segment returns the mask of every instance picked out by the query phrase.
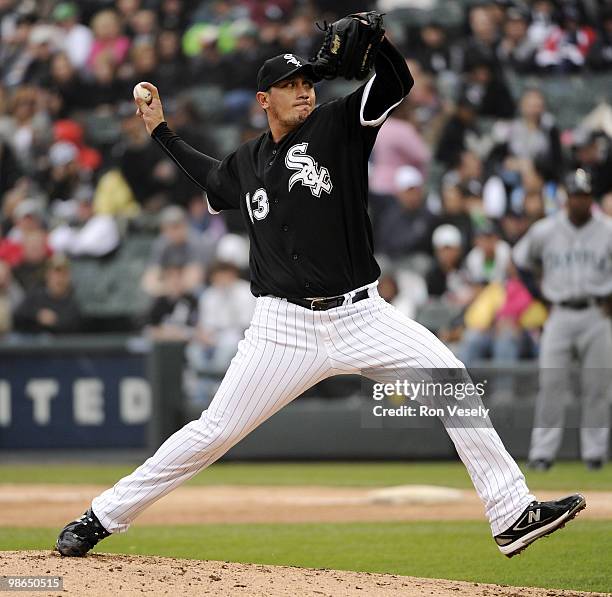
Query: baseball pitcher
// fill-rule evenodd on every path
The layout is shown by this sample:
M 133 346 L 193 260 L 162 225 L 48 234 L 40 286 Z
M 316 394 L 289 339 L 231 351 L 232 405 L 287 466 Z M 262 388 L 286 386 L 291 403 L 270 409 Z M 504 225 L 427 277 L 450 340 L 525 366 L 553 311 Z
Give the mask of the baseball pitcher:
M 63 529 L 56 543 L 61 555 L 82 556 L 107 534 L 125 532 L 141 511 L 216 461 L 247 434 L 314 384 L 333 375 L 362 373 L 377 380 L 401 370 L 450 369 L 465 375 L 463 364 L 433 334 L 386 303 L 376 292 L 380 270 L 373 256 L 372 232 L 367 210 L 368 186 L 368 159 L 378 132 L 389 114 L 409 92 L 414 82 L 403 57 L 384 35 L 382 16 L 372 12 L 350 15 L 327 27 L 324 43 L 313 63 L 288 52 L 266 61 L 258 72 L 256 100 L 267 115 L 269 130 L 218 161 L 189 146 L 167 127 L 157 87 L 146 85 L 153 96 L 150 105 L 139 96 L 136 101 L 146 129 L 186 175 L 207 192 L 210 211 L 240 210 L 249 233 L 252 292 L 258 298 L 253 319 L 210 406 L 196 419 L 175 433 L 140 467 L 94 499 L 90 510 Z M 457 425 L 443 421 L 482 501 L 498 547 L 509 558 L 537 539 L 559 528 L 586 506 L 579 493 L 554 502 L 537 502 L 526 486 L 524 477 L 491 425 Z M 316 107 L 315 82 L 336 77 L 365 80 L 372 66 L 376 72 L 355 93 Z

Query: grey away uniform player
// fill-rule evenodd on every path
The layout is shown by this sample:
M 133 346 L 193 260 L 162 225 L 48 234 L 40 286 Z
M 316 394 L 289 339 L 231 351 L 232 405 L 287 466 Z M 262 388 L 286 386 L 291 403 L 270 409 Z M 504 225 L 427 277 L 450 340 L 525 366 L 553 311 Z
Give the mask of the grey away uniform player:
M 541 292 L 552 308 L 543 332 L 540 354 L 540 390 L 537 401 L 529 457 L 532 468 L 546 470 L 555 460 L 562 438 L 568 389 L 572 387 L 570 372 L 573 359 L 577 356 L 581 369 L 582 416 L 580 438 L 582 458 L 591 469 L 600 468 L 607 457 L 609 441 L 610 409 L 609 403 L 612 367 L 612 323 L 599 305 L 612 294 L 612 221 L 605 216 L 591 214 L 592 196 L 589 176 L 582 169 L 568 175 L 566 186 L 568 194 L 567 209 L 535 223 L 513 249 L 513 259 L 519 270 L 541 271 Z
M 373 257 L 371 226 L 367 213 L 367 162 L 377 134 L 387 115 L 407 94 L 414 83 L 402 55 L 385 39 L 375 60 L 376 75 L 351 95 L 315 108 L 315 70 L 300 57 L 287 53 L 267 61 L 259 71 L 257 100 L 267 115 L 270 131 L 242 145 L 220 162 L 196 152 L 166 127 L 156 87 L 148 85 L 154 97 L 150 106 L 136 100 L 147 129 L 186 174 L 207 191 L 211 210 L 240 209 L 248 230 L 251 248 L 250 261 L 253 294 L 258 297 L 252 321 L 211 404 L 201 416 L 172 435 L 142 466 L 94 499 L 90 510 L 62 530 L 56 545 L 62 555 L 83 555 L 109 533 L 124 532 L 142 510 L 217 460 L 247 434 L 311 386 L 332 375 L 363 373 L 375 377 L 404 368 L 448 368 L 465 373 L 461 362 L 434 335 L 387 304 L 377 293 L 378 266 Z M 586 505 L 580 494 L 554 502 L 536 502 L 528 490 L 523 475 L 489 423 L 478 428 L 445 425 L 481 499 L 500 550 L 511 557 L 534 540 L 562 526 Z

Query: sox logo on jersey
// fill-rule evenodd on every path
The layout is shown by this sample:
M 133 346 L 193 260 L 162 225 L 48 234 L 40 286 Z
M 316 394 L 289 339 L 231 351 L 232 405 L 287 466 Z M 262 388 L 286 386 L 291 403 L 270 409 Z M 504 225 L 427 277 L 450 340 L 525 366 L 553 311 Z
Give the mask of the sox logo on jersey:
M 285 158 L 285 164 L 288 169 L 298 171 L 289 178 L 288 189 L 290 192 L 295 183 L 301 182 L 303 186 L 309 187 L 313 196 L 320 197 L 323 190 L 330 195 L 333 188 L 333 186 L 328 169 L 324 167 L 320 167 L 313 157 L 306 154 L 308 146 L 308 142 L 304 142 L 292 146 L 288 151 Z

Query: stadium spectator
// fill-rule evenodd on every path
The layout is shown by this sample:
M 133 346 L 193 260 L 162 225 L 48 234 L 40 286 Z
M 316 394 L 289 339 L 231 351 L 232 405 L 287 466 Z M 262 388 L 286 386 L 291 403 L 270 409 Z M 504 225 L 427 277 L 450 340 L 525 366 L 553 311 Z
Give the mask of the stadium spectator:
M 120 21 L 128 33 L 131 33 L 129 23 L 134 16 L 140 9 L 142 5 L 142 0 L 117 0 L 116 4 L 116 8 L 118 15 Z
M 23 301 L 16 310 L 14 316 L 14 327 L 15 331 L 26 333 L 39 333 L 44 332 L 56 334 L 76 333 L 82 330 L 82 319 L 79 306 L 74 296 L 71 280 L 70 263 L 65 256 L 58 254 L 50 259 L 45 270 L 44 285 L 35 287 L 27 291 Z
M 255 306 L 255 299 L 251 293 L 249 283 L 241 278 L 239 269 L 233 263 L 218 261 L 210 266 L 208 277 L 208 286 L 201 295 L 198 305 L 198 320 L 197 331 L 193 342 L 188 349 L 187 353 L 190 364 L 194 369 L 213 368 L 225 371 L 236 351 L 238 344 L 250 322 Z
M 483 186 L 481 182 L 478 178 L 469 178 L 459 185 L 459 186 L 467 212 L 475 225 L 481 222 L 484 218 L 488 217 L 487 211 L 487 207 L 485 204 L 483 194 Z
M 537 48 L 533 41 L 528 35 L 529 16 L 525 10 L 519 7 L 512 6 L 506 12 L 506 18 L 503 27 L 503 34 L 497 47 L 497 59 L 502 66 L 515 72 L 521 74 L 532 73 L 535 69 L 535 56 Z
M 381 194 L 388 194 L 394 191 L 394 180 L 397 169 L 404 164 L 416 167 L 425 179 L 431 158 L 431 152 L 425 141 L 411 122 L 412 111 L 408 102 L 403 101 L 388 119 L 378 135 L 373 151 L 372 164 L 369 181 L 370 181 L 370 191 Z
M 84 133 L 83 126 L 75 120 L 65 119 L 55 120 L 53 127 L 53 134 L 56 142 L 67 142 L 75 145 L 78 151 L 77 159 L 80 169 L 80 179 L 84 181 L 90 181 L 92 172 L 100 166 L 102 161 L 102 155 L 95 149 L 86 145 L 84 141 Z
M 154 243 L 149 263 L 143 275 L 142 286 L 147 293 L 153 296 L 163 295 L 165 289 L 161 276 L 163 268 L 168 265 L 172 265 L 183 268 L 182 273 L 183 282 L 182 287 L 185 292 L 195 292 L 203 284 L 205 266 L 211 261 L 213 248 L 205 244 L 189 227 L 186 213 L 181 207 L 171 206 L 164 209 L 160 215 L 160 221 L 161 233 Z
M 505 280 L 511 256 L 511 248 L 500 236 L 493 223 L 489 221 L 483 221 L 475 230 L 474 246 L 465 258 L 465 268 L 473 284 L 484 285 L 494 281 L 501 282 Z
M 117 78 L 116 71 L 117 70 L 115 61 L 109 54 L 103 53 L 99 53 L 90 65 L 90 78 L 86 81 L 83 89 L 83 93 L 87 100 L 91 109 L 100 109 L 108 111 L 120 100 L 124 91 L 124 87 Z
M 142 8 L 131 16 L 127 22 L 128 33 L 135 45 L 144 44 L 153 45 L 155 41 L 158 26 L 157 19 L 157 15 L 153 9 Z
M 427 289 L 429 296 L 438 298 L 459 306 L 465 306 L 474 298 L 475 290 L 466 271 L 461 268 L 462 254 L 462 240 L 460 231 L 454 226 L 450 224 L 443 224 L 434 230 L 432 240 L 434 248 L 435 264 L 426 276 Z
M 490 359 L 497 363 L 513 364 L 523 357 L 535 357 L 536 349 L 534 340 L 536 332 L 543 326 L 547 313 L 543 304 L 533 298 L 519 278 L 513 264 L 509 263 L 505 281 L 497 280 L 490 283 L 480 291 L 465 312 L 464 319 L 465 327 L 458 350 L 459 358 L 468 366 L 472 366 L 479 361 Z M 512 376 L 499 375 L 496 380 L 496 401 L 512 400 Z
M 468 197 L 480 197 L 482 193 L 482 186 L 483 166 L 482 161 L 474 150 L 465 150 L 457 154 L 455 161 L 451 164 L 452 169 L 446 171 L 442 180 L 442 185 L 456 185 L 461 188 L 467 203 Z
M 68 201 L 74 199 L 76 193 L 81 183 L 80 170 L 78 159 L 79 151 L 76 145 L 67 141 L 58 141 L 49 148 L 49 163 L 50 167 L 45 192 L 51 203 Z
M 178 31 L 167 29 L 159 32 L 156 41 L 157 62 L 155 76 L 155 82 L 159 89 L 168 90 L 168 93 L 172 94 L 182 90 L 190 84 L 190 80 L 188 76 L 187 64 L 184 56 L 181 51 L 180 38 Z
M 316 38 L 313 31 L 312 24 L 315 18 L 312 12 L 304 7 L 301 11 L 297 12 L 290 22 L 290 27 L 292 34 L 295 51 L 298 55 L 307 56 L 311 56 L 315 55 L 318 48 L 316 46 Z
M 583 129 L 579 129 L 574 132 L 573 145 L 573 166 L 584 169 L 590 176 L 594 198 L 600 198 L 612 189 L 612 142 L 607 135 Z
M 407 316 L 411 318 L 415 317 L 418 307 L 426 303 L 428 296 L 427 289 L 424 278 L 416 273 L 406 269 L 400 270 L 392 270 L 384 271 L 379 280 L 378 290 L 379 294 L 383 299 L 397 308 Z
M 139 117 L 135 115 L 130 104 L 125 104 L 121 111 L 123 140 L 121 144 L 115 146 L 114 150 L 121 172 L 131 189 L 136 200 L 144 210 L 151 212 L 157 212 L 166 200 L 170 189 L 177 177 L 177 171 L 174 165 L 158 147 L 142 126 Z
M 22 252 L 22 259 L 13 269 L 13 274 L 15 279 L 24 291 L 28 292 L 40 286 L 44 283 L 46 267 L 50 253 L 47 243 L 46 231 L 41 230 L 32 230 L 25 233 L 21 242 Z
M 50 73 L 50 64 L 52 56 L 59 44 L 59 38 L 57 30 L 53 26 L 46 24 L 38 24 L 32 30 L 30 34 L 28 50 L 28 62 L 20 82 L 36 86 L 40 86 L 48 81 Z
M 184 287 L 185 275 L 184 266 L 177 264 L 167 263 L 161 267 L 161 283 L 163 287 L 162 294 L 156 297 L 151 306 L 147 319 L 148 332 L 151 337 L 157 340 L 176 340 L 187 341 L 192 338 L 194 327 L 197 321 L 197 300 L 192 293 Z
M 93 189 L 82 186 L 73 200 L 70 212 L 64 212 L 68 221 L 55 227 L 49 234 L 48 243 L 52 250 L 57 253 L 62 253 L 72 256 L 102 257 L 108 255 L 118 248 L 120 241 L 119 229 L 114 218 L 107 214 L 95 214 L 93 210 Z
M 435 22 L 431 22 L 424 25 L 419 31 L 419 41 L 411 54 L 425 72 L 436 75 L 448 72 L 451 68 L 451 50 L 444 27 L 440 24 Z
M 10 266 L 7 262 L 0 260 L 0 337 L 12 330 L 13 318 L 13 312 L 23 299 L 23 291 L 13 280 Z
M 99 11 L 92 19 L 91 26 L 94 36 L 94 40 L 86 63 L 89 69 L 92 69 L 100 55 L 106 55 L 111 59 L 113 64 L 118 65 L 122 64 L 127 58 L 130 45 L 130 41 L 128 37 L 123 34 L 121 30 L 121 22 L 116 12 L 110 9 Z
M 514 99 L 507 84 L 502 70 L 495 60 L 482 57 L 474 56 L 466 66 L 463 83 L 460 93 L 468 98 L 475 106 L 479 115 L 505 119 L 511 118 L 515 111 Z
M 570 5 L 565 5 L 562 10 L 561 26 L 552 26 L 536 55 L 535 59 L 538 66 L 544 70 L 563 73 L 580 71 L 585 65 L 586 57 L 595 39 L 595 31 L 589 26 L 581 25 L 577 7 Z
M 60 95 L 61 101 L 61 106 L 58 112 L 59 117 L 68 117 L 76 110 L 87 107 L 89 98 L 85 98 L 83 92 L 83 87 L 84 83 L 75 67 L 71 63 L 67 54 L 63 52 L 58 52 L 52 57 L 50 65 L 50 75 L 48 83 L 49 89 Z
M 124 89 L 123 93 L 125 98 L 129 98 L 135 85 L 142 81 L 156 80 L 157 59 L 155 46 L 152 42 L 146 41 L 132 43 L 129 54 L 131 59 L 122 67 L 121 79 Z
M 219 32 L 217 27 L 209 25 L 198 34 L 198 44 L 193 57 L 191 58 L 189 67 L 191 71 L 193 79 L 211 85 L 225 86 L 225 75 L 226 63 L 218 47 Z
M 436 160 L 444 164 L 447 168 L 455 165 L 463 152 L 469 149 L 470 141 L 479 137 L 479 131 L 477 125 L 477 106 L 468 96 L 462 96 L 458 102 L 446 123 L 439 138 L 435 155 Z
M 36 150 L 38 146 L 51 139 L 51 128 L 49 119 L 45 112 L 41 110 L 39 105 L 40 94 L 36 88 L 27 86 L 21 86 L 15 90 L 9 102 L 8 114 L 0 117 L 0 137 L 10 144 L 18 163 L 19 168 L 26 174 L 34 174 L 36 170 Z
M 395 193 L 385 198 L 385 202 L 379 213 L 375 236 L 375 244 L 377 250 L 393 259 L 404 257 L 420 253 L 432 254 L 431 233 L 435 225 L 435 217 L 426 205 L 424 195 L 424 180 L 422 174 L 414 166 L 403 166 L 397 169 L 394 180 Z
M 53 19 L 61 29 L 61 37 L 59 41 L 59 46 L 65 53 L 70 63 L 75 69 L 80 70 L 84 68 L 91 51 L 94 39 L 91 29 L 79 21 L 78 5 L 73 2 L 60 2 L 53 10 L 52 15 Z
M 256 31 L 249 27 L 237 37 L 234 49 L 225 61 L 225 75 L 223 85 L 227 92 L 225 99 L 225 105 L 230 116 L 240 117 L 253 101 L 252 87 L 254 74 L 258 71 L 261 62 L 259 46 Z M 286 52 L 289 50 L 280 48 L 275 54 Z
M 587 65 L 595 71 L 608 71 L 612 70 L 612 5 L 607 5 L 602 8 L 602 13 L 600 18 L 601 26 L 596 39 L 589 51 L 587 57 Z
M 555 6 L 552 0 L 535 0 L 531 6 L 531 22 L 528 29 L 528 37 L 532 44 L 537 48 L 542 47 L 545 41 L 550 35 L 552 31 L 556 26 L 554 19 Z
M 44 205 L 38 198 L 24 198 L 18 202 L 12 211 L 11 218 L 13 225 L 7 235 L 13 242 L 22 243 L 25 236 L 31 232 L 44 231 L 45 218 Z
M 556 178 L 555 173 L 562 169 L 563 163 L 559 131 L 554 118 L 546 109 L 546 101 L 541 91 L 534 89 L 528 89 L 522 93 L 519 105 L 520 115 L 509 123 L 497 123 L 494 129 L 493 134 L 497 144 L 488 160 L 499 165 L 500 169 L 512 172 L 522 172 L 535 164 L 539 171 L 548 178 Z
M 187 27 L 190 16 L 188 10 L 191 5 L 183 0 L 162 0 L 158 5 L 158 21 L 161 29 L 180 31 L 184 31 Z
M 2 33 L 2 44 L 0 44 L 0 74 L 3 84 L 11 88 L 20 84 L 23 80 L 23 74 L 29 63 L 30 57 L 27 50 L 31 33 L 35 23 L 38 19 L 34 13 L 22 13 L 16 19 L 15 24 L 11 31 L 6 35 L 4 31 Z
M 463 253 L 461 254 L 466 254 L 471 249 L 473 236 L 474 222 L 468 211 L 468 205 L 464 193 L 464 189 L 462 185 L 449 183 L 442 186 L 442 211 L 439 217 L 440 224 L 450 224 L 457 228 L 461 233 Z
M 467 72 L 476 64 L 495 64 L 496 60 L 496 55 L 495 51 L 499 36 L 498 25 L 488 7 L 482 4 L 478 4 L 469 8 L 469 13 L 468 17 L 469 21 L 470 34 L 461 47 L 463 66 L 463 70 Z

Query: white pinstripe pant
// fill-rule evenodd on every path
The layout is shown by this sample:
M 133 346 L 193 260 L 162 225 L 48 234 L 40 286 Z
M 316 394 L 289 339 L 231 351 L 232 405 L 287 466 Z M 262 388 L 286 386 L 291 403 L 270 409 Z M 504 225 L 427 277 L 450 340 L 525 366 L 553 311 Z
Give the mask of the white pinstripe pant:
M 251 431 L 314 384 L 332 375 L 364 373 L 368 368 L 382 371 L 406 368 L 454 368 L 463 366 L 443 343 L 421 325 L 409 319 L 379 297 L 375 286 L 369 289 L 370 298 L 326 311 L 312 311 L 273 297 L 258 297 L 253 319 L 212 402 L 199 419 L 189 423 L 166 440 L 154 455 L 132 473 L 94 499 L 91 506 L 104 527 L 112 533 L 125 531 L 141 511 L 218 459 Z M 528 491 L 523 475 L 492 427 L 460 428 L 446 427 L 482 501 L 494 535 L 508 528 L 534 498 Z

